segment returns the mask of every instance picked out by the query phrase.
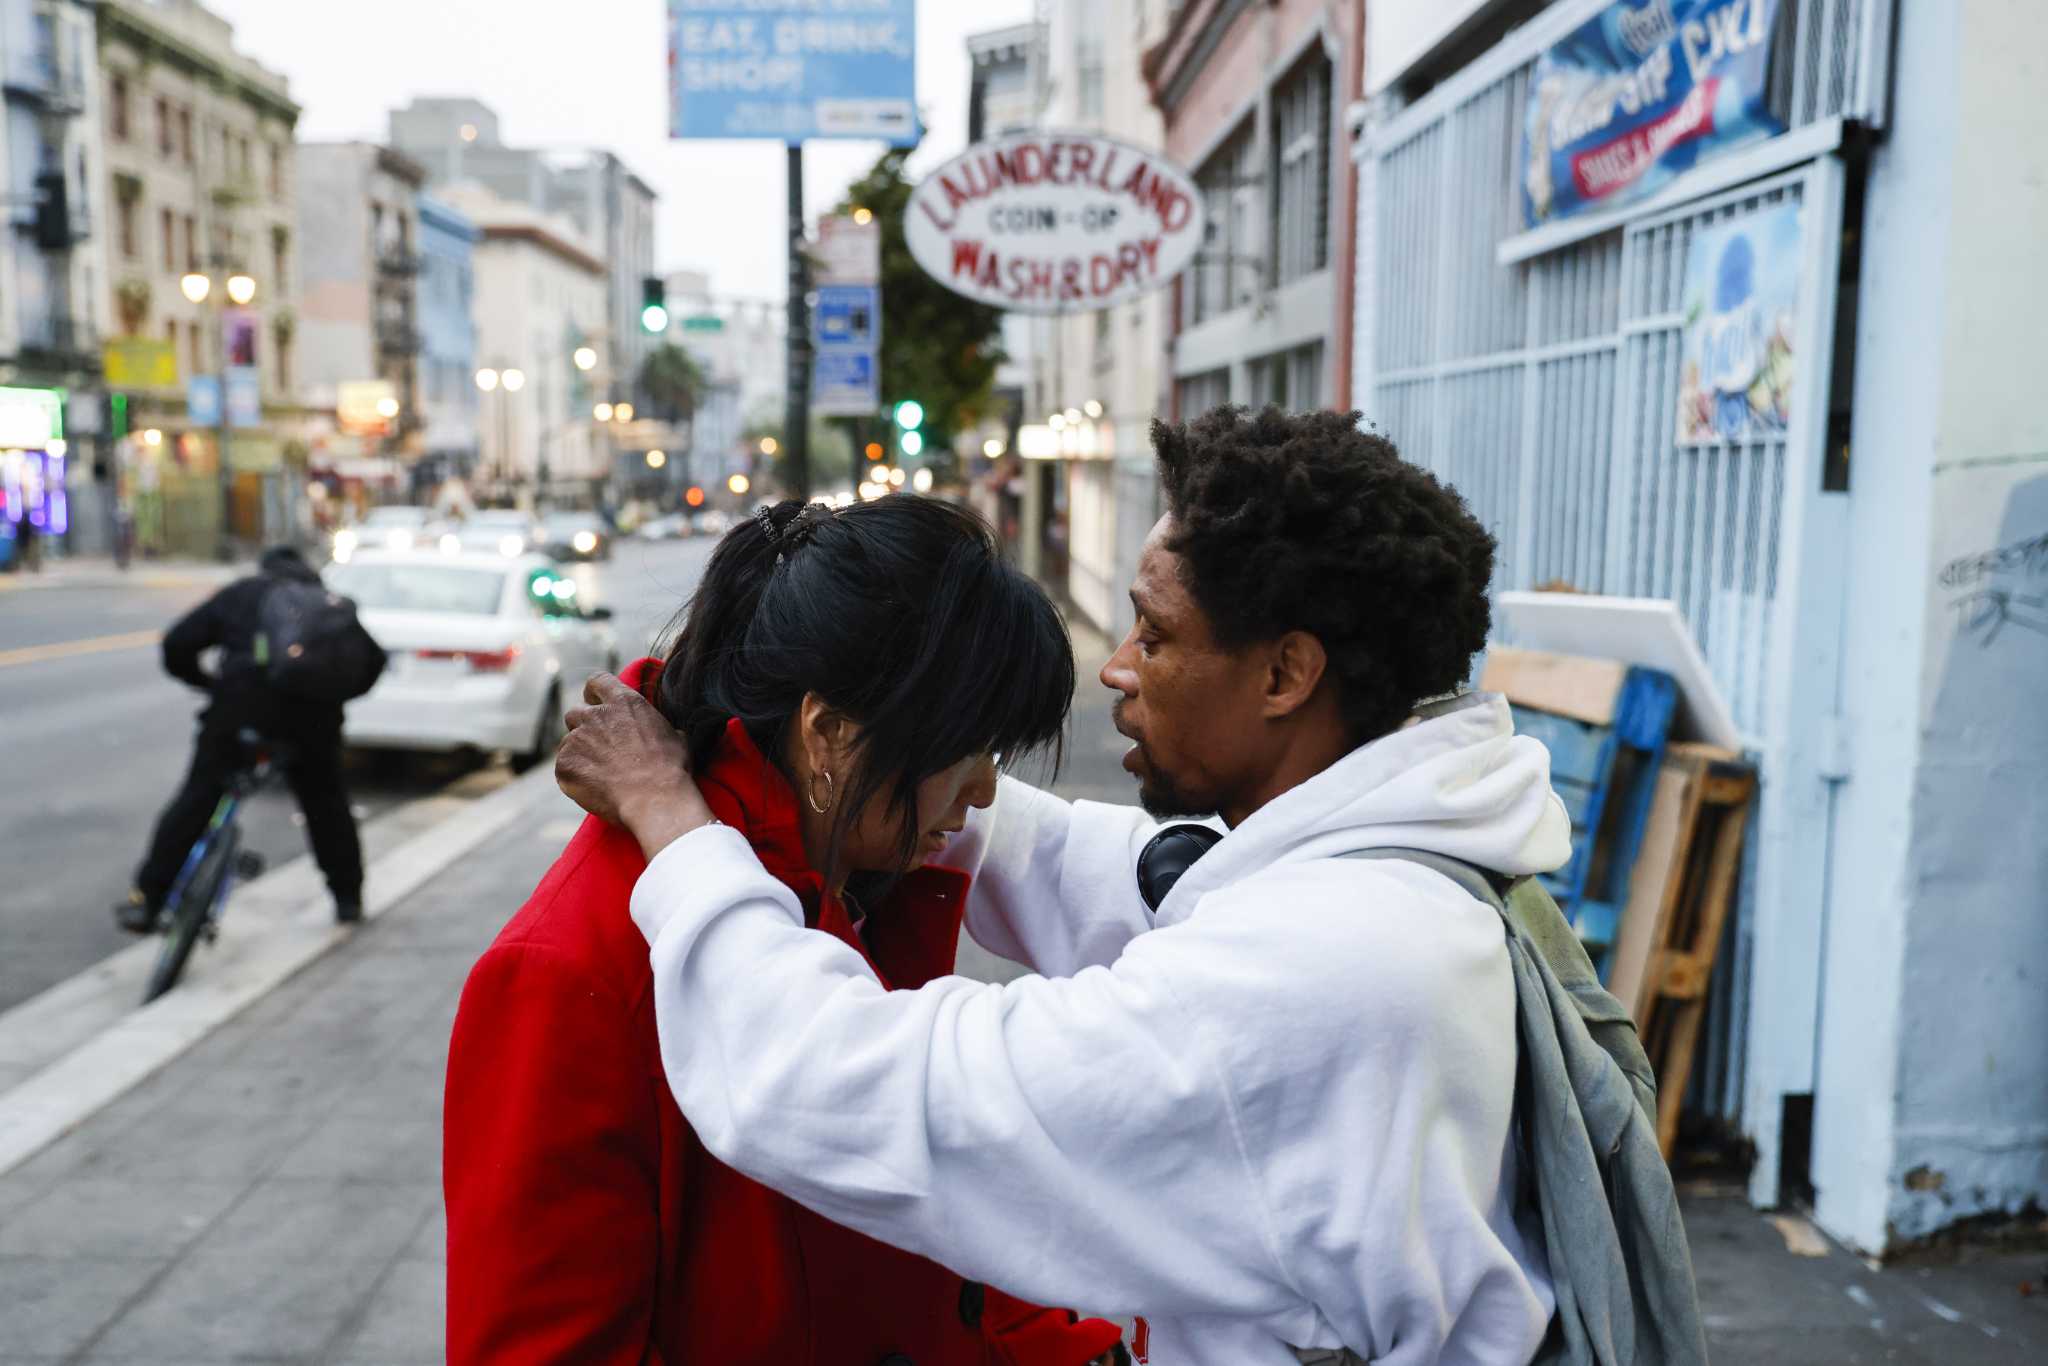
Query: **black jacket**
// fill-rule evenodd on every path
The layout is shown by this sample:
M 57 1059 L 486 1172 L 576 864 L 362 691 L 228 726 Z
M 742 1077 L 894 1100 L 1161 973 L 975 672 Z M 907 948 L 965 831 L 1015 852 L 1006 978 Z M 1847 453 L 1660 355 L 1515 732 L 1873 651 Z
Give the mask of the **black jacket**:
M 234 581 L 175 623 L 163 637 L 163 665 L 169 674 L 213 698 L 205 714 L 209 721 L 247 726 L 280 740 L 328 740 L 339 734 L 342 717 L 341 706 L 280 697 L 267 687 L 255 660 L 254 648 L 263 596 L 274 583 L 289 579 L 318 584 L 320 575 L 295 551 L 279 548 L 264 553 L 257 574 Z M 201 654 L 216 646 L 221 651 L 217 672 L 209 674 L 201 665 Z

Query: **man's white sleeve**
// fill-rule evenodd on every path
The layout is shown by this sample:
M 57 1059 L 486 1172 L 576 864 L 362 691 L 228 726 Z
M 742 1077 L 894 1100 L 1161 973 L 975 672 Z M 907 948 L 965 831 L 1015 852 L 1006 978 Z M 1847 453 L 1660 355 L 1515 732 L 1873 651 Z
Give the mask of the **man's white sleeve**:
M 966 828 L 950 842 L 936 861 L 972 874 L 965 928 L 979 945 L 1049 976 L 1066 976 L 1087 966 L 1114 962 L 1131 938 L 1152 928 L 1151 918 L 1136 888 L 1135 861 L 1157 825 L 1138 808 L 1090 802 L 1073 803 L 1006 776 L 991 807 L 970 812 Z
M 1178 931 L 1140 935 L 1114 967 L 993 986 L 947 976 L 914 991 L 885 991 L 857 953 L 836 938 L 805 929 L 797 900 L 764 870 L 739 832 L 712 826 L 678 840 L 651 863 L 633 892 L 632 915 L 651 943 L 660 1049 L 672 1094 L 708 1149 L 724 1162 L 834 1220 L 1027 1298 L 1110 1313 L 1266 1315 L 1299 1301 L 1285 1286 L 1269 1217 L 1245 1157 L 1234 1103 L 1212 1057 L 1190 1042 L 1196 1033 L 1150 946 Z

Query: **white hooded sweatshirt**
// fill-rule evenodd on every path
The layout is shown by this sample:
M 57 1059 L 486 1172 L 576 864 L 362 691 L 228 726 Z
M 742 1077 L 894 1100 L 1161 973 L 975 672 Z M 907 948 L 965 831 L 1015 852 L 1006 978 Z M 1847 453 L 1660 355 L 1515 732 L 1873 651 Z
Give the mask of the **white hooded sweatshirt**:
M 1540 1235 L 1517 1225 L 1511 1113 L 1516 1067 L 1513 985 L 1499 916 L 1436 873 L 1407 862 L 1337 857 L 1367 847 L 1423 847 L 1511 875 L 1555 869 L 1568 858 L 1568 820 L 1549 786 L 1547 751 L 1513 732 L 1504 700 L 1486 696 L 1368 744 L 1251 815 L 1193 865 L 1153 917 L 1136 894 L 1135 860 L 1156 826 L 1134 808 L 1062 801 L 1010 780 L 941 861 L 976 871 L 967 927 L 980 943 L 1046 973 L 997 986 L 951 977 L 888 993 L 843 942 L 805 930 L 797 900 L 761 868 L 740 833 L 717 825 L 676 840 L 643 873 L 631 909 L 651 945 L 661 1051 L 672 1091 L 705 1145 L 725 1163 L 835 1220 L 1037 1302 L 1145 1318 L 1132 1346 L 1158 1366 L 1292 1366 L 1290 1347 L 1348 1347 L 1387 1366 L 1524 1366 L 1554 1307 Z

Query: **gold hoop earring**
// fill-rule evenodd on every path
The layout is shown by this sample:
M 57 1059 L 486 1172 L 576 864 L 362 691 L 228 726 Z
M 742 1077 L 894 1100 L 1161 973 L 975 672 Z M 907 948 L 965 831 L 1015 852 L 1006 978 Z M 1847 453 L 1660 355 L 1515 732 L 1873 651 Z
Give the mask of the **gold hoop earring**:
M 806 797 L 813 810 L 820 815 L 827 814 L 836 800 L 836 789 L 832 775 L 828 772 L 821 770 L 813 776 L 807 787 Z M 815 784 L 818 777 L 822 777 L 827 784 L 828 794 L 826 802 L 821 806 L 815 797 Z

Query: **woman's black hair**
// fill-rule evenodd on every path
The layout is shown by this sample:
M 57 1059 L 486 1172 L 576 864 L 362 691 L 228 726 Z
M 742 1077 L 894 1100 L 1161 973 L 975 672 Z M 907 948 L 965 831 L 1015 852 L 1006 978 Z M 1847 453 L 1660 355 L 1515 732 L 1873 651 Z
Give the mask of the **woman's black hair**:
M 874 797 L 887 793 L 901 819 L 901 863 L 907 867 L 917 848 L 916 789 L 924 779 L 974 755 L 1049 752 L 1056 768 L 1076 678 L 1071 644 L 1060 616 L 1039 586 L 1003 560 L 988 525 L 970 511 L 934 499 L 898 495 L 837 510 L 788 500 L 741 520 L 717 545 L 698 588 L 672 625 L 657 703 L 686 739 L 692 766 L 702 770 L 732 717 L 787 778 L 786 741 L 805 695 L 812 692 L 860 725 L 852 772 L 841 774 L 824 872 L 834 872 L 846 835 Z

